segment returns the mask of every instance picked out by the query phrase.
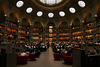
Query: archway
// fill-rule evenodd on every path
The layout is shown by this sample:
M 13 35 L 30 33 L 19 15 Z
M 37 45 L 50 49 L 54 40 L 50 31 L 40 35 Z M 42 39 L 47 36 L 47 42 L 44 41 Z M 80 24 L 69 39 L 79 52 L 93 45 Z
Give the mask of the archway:
M 93 43 L 94 36 L 93 31 L 94 33 L 94 28 L 93 28 L 95 23 L 94 20 L 94 18 L 93 18 L 91 13 L 86 13 L 86 17 L 85 15 L 84 20 L 83 26 L 85 30 L 84 32 L 85 34 L 85 39 L 88 43 L 89 44 L 92 42 Z
M 2 3 L 0 3 L 0 21 L 3 22 L 6 20 L 6 16 L 5 18 L 6 14 L 6 10 Z
M 50 45 L 56 41 L 56 33 L 55 24 L 53 22 L 49 22 L 46 27 L 46 42 L 49 42 Z
M 16 23 L 20 21 L 19 20 L 18 14 L 14 13 L 11 13 L 9 16 L 9 21 Z
M 96 30 L 98 33 L 96 35 L 96 40 L 95 38 L 96 42 L 95 40 L 96 43 L 100 43 L 100 41 L 97 40 L 100 38 L 100 33 L 99 35 L 100 31 L 100 26 L 98 26 L 100 23 L 100 3 L 98 4 L 97 5 L 95 11 L 95 17 L 96 23 L 97 27 L 96 25 Z
M 21 23 L 20 21 L 19 27 L 20 27 L 19 31 L 21 35 L 20 35 L 19 39 L 20 37 L 20 43 L 30 43 L 30 38 L 29 34 L 30 30 L 30 22 L 31 24 L 30 19 L 26 18 L 24 18 L 23 18 Z
M 67 42 L 68 43 L 69 42 L 70 30 L 68 26 L 68 22 L 63 21 L 60 25 L 59 28 L 59 43 L 63 43 Z
M 34 43 L 38 42 L 39 40 L 39 42 L 43 41 L 43 27 L 41 23 L 39 22 L 41 21 L 38 21 L 34 23 L 33 34 Z
M 22 20 L 21 25 L 26 26 L 26 27 L 31 25 L 31 23 L 30 19 L 26 18 L 25 18 L 23 19 Z
M 42 24 L 38 21 L 34 23 L 34 27 L 37 28 L 43 28 Z
M 80 20 L 77 18 L 76 18 L 72 20 L 71 24 L 72 26 L 71 25 L 72 33 L 72 37 L 73 35 L 72 40 L 72 42 L 75 43 L 80 43 L 82 38 L 82 35 L 81 37 L 82 32 L 80 26 Z

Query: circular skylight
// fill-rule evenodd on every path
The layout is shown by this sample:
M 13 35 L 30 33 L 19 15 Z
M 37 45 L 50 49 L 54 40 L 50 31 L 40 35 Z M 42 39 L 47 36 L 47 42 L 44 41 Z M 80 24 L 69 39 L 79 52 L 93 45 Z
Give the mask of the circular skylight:
M 65 16 L 65 12 L 61 11 L 60 10 L 59 14 L 61 17 Z
M 53 13 L 49 13 L 48 16 L 49 17 L 51 18 L 55 16 L 54 15 Z
M 45 4 L 52 5 L 56 4 L 62 1 L 63 0 L 40 0 L 41 2 Z
M 33 9 L 30 7 L 26 9 L 27 14 L 28 13 L 31 13 Z
M 69 7 L 69 11 L 72 13 L 75 13 L 76 12 L 75 8 L 71 7 L 70 9 Z
M 85 2 L 83 1 L 78 1 L 78 5 L 81 7 L 85 7 Z
M 43 15 L 43 12 L 42 11 L 38 11 L 37 13 L 37 17 L 38 15 L 39 17 Z
M 18 1 L 16 4 L 17 7 L 22 7 L 24 4 L 24 2 L 22 1 Z

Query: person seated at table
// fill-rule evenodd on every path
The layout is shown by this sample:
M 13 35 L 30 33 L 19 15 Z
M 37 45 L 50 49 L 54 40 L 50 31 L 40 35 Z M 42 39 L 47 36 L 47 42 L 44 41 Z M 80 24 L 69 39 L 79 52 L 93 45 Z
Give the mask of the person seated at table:
M 93 47 L 99 55 L 100 52 L 100 49 L 97 49 L 95 46 Z
M 65 45 L 62 45 L 62 49 L 65 49 Z
M 54 53 L 61 53 L 61 49 L 56 49 L 55 48 Z
M 72 54 L 69 50 L 65 50 L 65 54 L 63 55 L 72 56 Z
M 61 49 L 57 49 L 57 53 L 61 53 Z
M 90 51 L 89 49 L 88 54 L 92 55 L 97 54 L 97 51 L 94 49 L 91 50 Z
M 59 49 L 61 49 L 61 46 L 59 45 L 56 47 Z
M 56 53 L 57 53 L 57 49 L 54 49 L 53 52 Z
M 27 54 L 24 52 L 23 53 L 19 54 L 23 56 Z
M 56 49 L 56 45 L 53 46 L 53 51 L 56 51 L 57 47 Z

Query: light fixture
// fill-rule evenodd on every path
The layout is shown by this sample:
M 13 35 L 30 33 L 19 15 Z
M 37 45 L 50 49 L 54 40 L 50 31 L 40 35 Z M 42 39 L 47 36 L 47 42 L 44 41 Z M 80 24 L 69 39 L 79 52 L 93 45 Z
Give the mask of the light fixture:
M 29 6 L 26 10 L 27 13 L 31 13 L 33 9 L 30 7 Z
M 37 13 L 37 17 L 38 15 L 39 17 L 43 15 L 43 12 L 42 11 L 38 11 Z
M 78 5 L 81 7 L 85 7 L 85 5 L 86 5 L 84 1 L 78 1 Z
M 24 2 L 22 1 L 18 1 L 16 4 L 17 7 L 22 7 L 24 4 Z
M 84 20 L 81 21 L 84 23 Z
M 61 17 L 65 16 L 65 12 L 61 11 L 60 10 L 59 14 Z
M 50 18 L 54 17 L 54 14 L 53 13 L 49 13 L 48 16 Z
M 75 8 L 71 7 L 70 6 L 69 10 L 71 13 L 75 13 L 76 12 Z
M 95 13 L 95 17 L 98 17 L 97 13 L 96 15 Z

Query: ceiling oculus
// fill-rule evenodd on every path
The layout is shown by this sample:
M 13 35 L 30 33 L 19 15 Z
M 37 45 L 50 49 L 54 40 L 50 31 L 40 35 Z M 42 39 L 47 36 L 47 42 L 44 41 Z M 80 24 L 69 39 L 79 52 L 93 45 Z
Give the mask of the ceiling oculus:
M 27 13 L 30 13 L 34 10 L 30 7 L 28 7 L 26 10 Z
M 78 5 L 81 7 L 85 7 L 85 5 L 86 5 L 84 1 L 78 1 Z
M 69 10 L 71 13 L 75 13 L 76 12 L 75 8 L 71 7 L 70 6 Z
M 38 11 L 37 13 L 37 17 L 38 15 L 39 17 L 43 15 L 43 12 L 42 11 Z
M 54 16 L 54 14 L 53 13 L 49 13 L 48 16 L 49 18 L 53 18 Z
M 59 14 L 62 18 L 63 17 L 65 16 L 65 12 L 61 11 L 60 10 Z
M 24 2 L 22 1 L 18 1 L 16 4 L 17 7 L 22 7 L 24 4 Z

